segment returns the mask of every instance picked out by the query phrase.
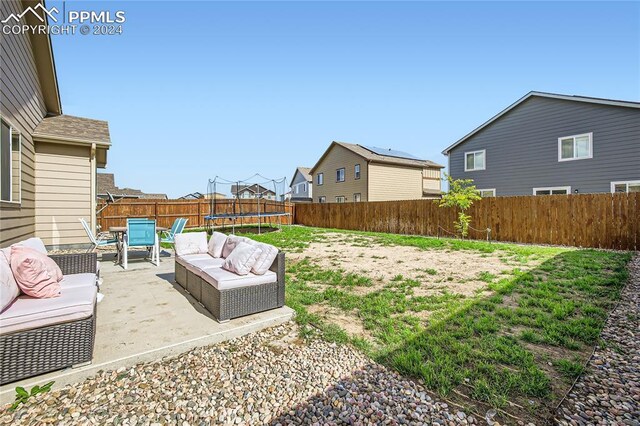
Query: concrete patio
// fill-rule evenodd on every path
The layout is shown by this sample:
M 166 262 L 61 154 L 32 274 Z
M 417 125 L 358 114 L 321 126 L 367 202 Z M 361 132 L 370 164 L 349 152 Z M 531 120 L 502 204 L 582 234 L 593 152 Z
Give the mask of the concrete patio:
M 163 250 L 160 265 L 157 267 L 140 256 L 131 256 L 128 271 L 115 264 L 111 253 L 103 254 L 101 275 L 104 280 L 99 290 L 105 296 L 98 306 L 96 339 L 93 362 L 88 365 L 57 371 L 0 387 L 0 403 L 13 401 L 16 386 L 30 387 L 55 380 L 55 388 L 80 381 L 102 370 L 113 370 L 182 353 L 196 347 L 211 345 L 289 321 L 294 313 L 292 309 L 285 307 L 240 318 L 221 324 L 178 285 L 174 281 L 174 259 L 169 251 Z

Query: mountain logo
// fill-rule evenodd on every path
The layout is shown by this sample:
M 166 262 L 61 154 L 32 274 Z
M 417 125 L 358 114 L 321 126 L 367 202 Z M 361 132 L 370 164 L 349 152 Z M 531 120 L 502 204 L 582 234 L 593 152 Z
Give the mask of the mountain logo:
M 35 7 L 27 7 L 22 13 L 18 14 L 12 13 L 6 18 L 0 22 L 5 24 L 13 18 L 17 23 L 29 12 L 33 14 L 40 22 L 45 22 L 45 15 L 47 16 L 55 22 L 57 22 L 57 18 L 52 14 L 60 12 L 55 6 L 50 9 L 45 8 L 42 3 L 38 3 Z M 43 12 L 42 16 L 38 13 L 37 9 L 41 9 Z

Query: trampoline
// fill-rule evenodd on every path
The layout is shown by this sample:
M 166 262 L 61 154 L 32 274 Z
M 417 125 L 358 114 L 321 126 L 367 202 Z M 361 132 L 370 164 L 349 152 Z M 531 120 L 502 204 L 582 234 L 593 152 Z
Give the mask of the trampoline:
M 288 203 L 285 197 L 287 186 L 286 177 L 278 179 L 270 179 L 258 174 L 256 174 L 247 179 L 241 180 L 228 180 L 217 176 L 213 179 L 208 181 L 207 197 L 209 201 L 210 211 L 204 218 L 207 229 L 224 228 L 231 225 L 233 234 L 237 225 L 244 226 L 248 224 L 257 224 L 259 234 L 263 224 L 276 225 L 280 228 L 284 224 L 291 225 L 291 214 L 287 208 Z

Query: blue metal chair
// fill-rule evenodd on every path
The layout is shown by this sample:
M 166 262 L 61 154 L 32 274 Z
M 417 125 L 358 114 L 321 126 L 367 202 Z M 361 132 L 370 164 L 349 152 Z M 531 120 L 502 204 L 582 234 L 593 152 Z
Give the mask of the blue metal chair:
M 184 218 L 177 218 L 174 222 L 172 226 L 171 230 L 164 232 L 162 237 L 160 241 L 162 243 L 168 243 L 174 246 L 175 240 L 175 235 L 182 233 L 187 223 L 188 219 Z
M 127 231 L 123 240 L 123 265 L 124 269 L 128 269 L 128 249 L 132 247 L 143 247 L 147 248 L 151 247 L 151 259 L 158 267 L 159 263 L 159 239 L 156 230 L 156 221 L 147 219 L 127 219 Z

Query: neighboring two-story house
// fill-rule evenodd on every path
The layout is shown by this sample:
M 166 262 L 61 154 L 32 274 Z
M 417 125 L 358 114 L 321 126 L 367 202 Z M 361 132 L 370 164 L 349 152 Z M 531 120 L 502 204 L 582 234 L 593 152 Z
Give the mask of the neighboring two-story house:
M 19 33 L 2 34 L 0 86 L 0 248 L 29 237 L 38 236 L 50 247 L 67 247 L 86 244 L 89 240 L 78 218 L 85 218 L 94 230 L 96 225 L 96 168 L 105 167 L 111 143 L 107 121 L 63 115 L 50 37 L 47 33 L 24 30 Z M 36 27 L 47 19 L 42 9 L 35 7 L 42 1 L 0 1 L 0 16 L 4 18 L 12 15 L 18 17 L 20 25 Z M 24 13 L 30 6 L 34 12 Z
M 296 171 L 295 171 L 290 185 L 291 191 L 291 195 L 290 200 L 293 202 L 313 202 L 312 179 L 310 172 L 310 168 L 304 167 L 297 167 Z
M 247 185 L 243 184 L 237 185 L 235 184 L 231 186 L 231 191 L 233 196 L 242 199 L 255 199 L 257 198 L 269 200 L 276 200 L 276 195 L 275 191 L 268 189 L 261 185 L 257 184 Z
M 322 203 L 327 202 L 347 202 L 404 200 L 430 198 L 438 198 L 441 194 L 441 170 L 443 166 L 428 160 L 419 159 L 410 154 L 392 150 L 334 141 L 310 171 L 313 178 L 313 201 Z
M 539 195 L 580 193 L 631 192 L 640 191 L 640 102 L 634 102 L 535 92 L 531 92 L 444 150 L 443 154 L 448 156 L 450 175 L 456 179 L 473 179 L 482 196 Z

